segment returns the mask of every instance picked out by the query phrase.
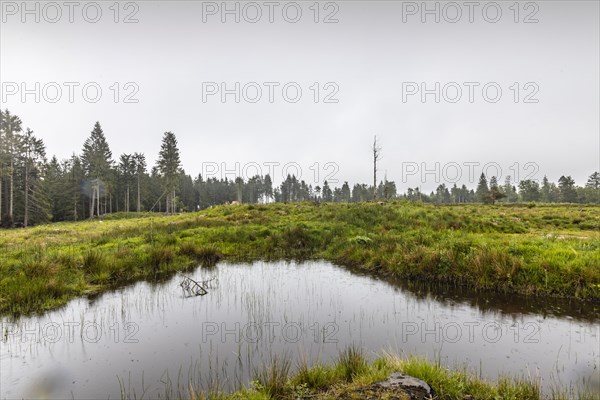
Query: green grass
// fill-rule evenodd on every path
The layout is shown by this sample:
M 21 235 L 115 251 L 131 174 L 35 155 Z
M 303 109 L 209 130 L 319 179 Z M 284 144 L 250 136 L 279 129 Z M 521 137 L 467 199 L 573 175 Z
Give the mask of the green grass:
M 573 390 L 569 392 L 552 391 L 548 393 L 542 394 L 539 380 L 529 377 L 518 377 L 500 376 L 494 381 L 483 379 L 463 368 L 448 369 L 438 363 L 416 357 L 402 358 L 392 354 L 385 354 L 370 363 L 361 349 L 351 346 L 342 352 L 336 361 L 330 364 L 316 363 L 310 366 L 304 359 L 298 364 L 295 373 L 291 374 L 291 364 L 288 357 L 274 358 L 255 372 L 255 379 L 248 387 L 231 394 L 226 394 L 216 391 L 206 394 L 192 384 L 187 386 L 187 392 L 173 396 L 168 394 L 165 398 L 186 398 L 194 400 L 208 399 L 221 400 L 250 399 L 280 399 L 284 400 L 309 399 L 325 400 L 330 399 L 363 399 L 368 398 L 410 400 L 408 394 L 400 389 L 382 389 L 372 384 L 385 380 L 394 372 L 401 372 L 427 382 L 433 390 L 438 400 L 539 400 L 543 398 L 560 400 L 569 398 L 590 399 L 595 398 L 593 393 Z
M 291 359 L 285 354 L 282 356 L 273 356 L 269 363 L 259 368 L 254 371 L 255 387 L 260 387 L 262 392 L 270 398 L 280 398 L 285 396 L 288 389 L 288 383 L 291 367 Z
M 368 368 L 366 358 L 361 348 L 354 346 L 350 346 L 341 352 L 336 365 L 341 375 L 346 381 L 351 382 L 357 377 L 365 373 Z
M 72 298 L 141 280 L 155 280 L 199 264 L 212 265 L 222 259 L 237 261 L 292 259 L 323 259 L 373 274 L 403 279 L 453 283 L 474 289 L 542 296 L 558 296 L 600 302 L 600 206 L 582 205 L 439 205 L 392 202 L 381 205 L 373 203 L 331 204 L 288 204 L 221 206 L 195 213 L 167 216 L 152 214 L 113 215 L 103 220 L 53 224 L 18 230 L 0 230 L 0 314 L 19 314 L 45 311 L 64 304 Z

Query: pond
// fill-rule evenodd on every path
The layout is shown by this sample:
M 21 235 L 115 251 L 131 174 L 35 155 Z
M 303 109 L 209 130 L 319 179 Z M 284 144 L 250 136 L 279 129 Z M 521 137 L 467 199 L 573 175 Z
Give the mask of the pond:
M 360 344 L 372 358 L 386 350 L 405 355 L 422 355 L 450 366 L 465 367 L 485 377 L 496 378 L 500 372 L 521 376 L 539 376 L 546 390 L 555 387 L 585 387 L 599 392 L 599 315 L 597 306 L 573 302 L 475 294 L 451 287 L 432 287 L 388 281 L 358 274 L 323 261 L 298 263 L 281 261 L 246 264 L 223 263 L 177 275 L 162 283 L 142 282 L 91 298 L 79 298 L 60 309 L 40 316 L 24 317 L 16 321 L 3 318 L 0 360 L 1 397 L 90 398 L 121 398 L 123 394 L 155 398 L 175 393 L 191 381 L 206 388 L 217 387 L 229 390 L 249 383 L 254 368 L 269 360 L 272 355 L 287 353 L 296 361 L 301 357 L 330 362 L 349 344 Z M 184 275 L 199 281 L 210 280 L 207 295 L 187 298 L 180 286 Z

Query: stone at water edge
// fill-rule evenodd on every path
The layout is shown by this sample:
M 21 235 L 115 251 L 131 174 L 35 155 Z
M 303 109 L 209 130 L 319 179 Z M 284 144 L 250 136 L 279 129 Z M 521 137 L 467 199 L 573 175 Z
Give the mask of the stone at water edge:
M 373 385 L 383 388 L 400 388 L 408 392 L 412 400 L 424 400 L 433 398 L 434 393 L 429 384 L 417 378 L 397 372 L 392 374 L 386 381 L 377 382 Z

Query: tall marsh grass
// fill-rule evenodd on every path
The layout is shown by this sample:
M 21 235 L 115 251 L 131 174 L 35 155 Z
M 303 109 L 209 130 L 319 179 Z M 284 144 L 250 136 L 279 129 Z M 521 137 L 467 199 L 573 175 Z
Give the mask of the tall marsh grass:
M 476 289 L 541 296 L 559 296 L 599 302 L 600 298 L 600 237 L 599 233 L 600 206 L 580 205 L 537 205 L 532 208 L 521 205 L 436 205 L 393 202 L 382 205 L 371 203 L 336 204 L 279 204 L 218 207 L 200 212 L 171 216 L 143 215 L 135 219 L 128 215 L 118 215 L 104 220 L 53 224 L 25 229 L 0 231 L 0 312 L 19 314 L 47 310 L 62 304 L 74 296 L 143 279 L 153 279 L 162 274 L 186 269 L 195 264 L 212 265 L 222 259 L 245 261 L 260 259 L 323 259 L 378 275 L 414 280 L 454 283 Z M 67 282 L 62 289 L 56 281 Z

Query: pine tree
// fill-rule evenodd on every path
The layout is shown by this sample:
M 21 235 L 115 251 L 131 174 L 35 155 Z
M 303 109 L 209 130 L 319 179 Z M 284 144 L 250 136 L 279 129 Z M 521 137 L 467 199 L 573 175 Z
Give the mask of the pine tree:
M 65 210 L 63 208 L 63 199 L 64 187 L 62 187 L 63 175 L 61 165 L 56 156 L 53 156 L 47 164 L 46 169 L 45 178 L 46 194 L 51 205 L 52 220 L 55 222 L 65 220 L 66 218 Z
M 81 189 L 80 189 L 82 182 L 84 179 L 84 173 L 80 159 L 76 154 L 72 154 L 71 158 L 67 161 L 66 176 L 66 187 L 65 189 L 69 203 L 68 209 L 70 210 L 67 214 L 68 219 L 76 221 L 80 218 L 85 218 L 85 208 L 82 202 Z
M 550 183 L 547 177 L 548 176 L 544 176 L 540 190 L 540 200 L 547 203 L 556 202 L 558 201 L 557 193 L 558 189 L 556 187 L 554 183 Z
M 447 188 L 445 184 L 440 184 L 436 189 L 436 191 L 433 197 L 435 197 L 434 201 L 438 203 L 449 203 L 450 201 L 450 193 Z
M 519 193 L 523 202 L 536 202 L 540 200 L 540 195 L 539 184 L 534 180 L 527 179 L 529 180 L 523 180 L 519 182 Z
M 281 200 L 283 203 L 287 203 L 291 201 L 291 190 L 292 180 L 290 175 L 288 174 L 286 179 L 282 182 L 280 186 Z
M 96 122 L 90 136 L 84 143 L 81 158 L 82 167 L 87 177 L 91 179 L 90 219 L 94 217 L 94 205 L 96 209 L 96 215 L 100 217 L 100 199 L 101 191 L 106 188 L 106 182 L 110 176 L 112 164 L 112 154 L 102 130 L 99 122 Z
M 175 213 L 176 207 L 176 190 L 179 176 L 180 160 L 179 150 L 177 146 L 177 140 L 175 136 L 172 132 L 165 132 L 162 142 L 157 165 L 159 171 L 164 181 L 164 188 L 167 195 L 166 200 L 166 206 L 167 212 Z
M 490 185 L 489 192 L 490 202 L 494 205 L 495 201 L 505 197 L 505 194 L 501 191 L 497 181 L 497 179 L 494 175 L 490 180 Z
M 575 182 L 571 176 L 561 176 L 558 182 L 558 186 L 560 193 L 560 198 L 561 202 L 573 203 L 577 202 L 577 193 L 575 189 Z
M 236 192 L 236 197 L 237 201 L 241 204 L 243 202 L 243 198 L 242 197 L 244 181 L 243 178 L 239 177 L 238 176 L 235 180 Z
M 128 154 L 123 154 L 120 156 L 118 169 L 120 177 L 123 181 L 123 185 L 125 186 L 124 212 L 130 212 L 130 187 L 131 181 L 136 172 L 136 166 L 134 161 L 132 155 Z
M 245 198 L 247 203 L 258 203 L 259 199 L 263 196 L 263 179 L 259 175 L 255 175 L 248 180 L 247 184 L 242 186 L 244 190 L 244 193 L 241 198 Z
M 477 188 L 476 193 L 478 201 L 486 204 L 491 202 L 490 193 L 485 175 L 482 172 Z
M 518 196 L 515 189 L 514 185 L 512 183 L 512 177 L 509 175 L 505 178 L 505 182 L 503 188 L 503 193 L 507 202 L 510 203 L 516 202 L 518 200 Z
M 464 203 L 472 201 L 474 201 L 474 195 L 473 197 L 464 183 L 461 187 L 460 191 L 461 195 L 461 200 L 460 202 Z
M 146 166 L 147 168 L 146 162 L 145 155 L 141 153 L 133 153 L 133 161 L 134 165 L 137 184 L 137 198 L 136 211 L 139 213 L 141 210 L 141 180 L 146 172 Z
M 600 172 L 593 172 L 589 177 L 587 182 L 586 183 L 586 187 L 594 189 L 600 189 Z
M 2 131 L 2 154 L 5 162 L 4 175 L 8 177 L 8 200 L 7 221 L 5 222 L 8 226 L 12 226 L 14 222 L 15 173 L 17 159 L 21 153 L 21 142 L 22 122 L 19 117 L 10 113 L 8 109 L 0 115 L 0 131 Z M 1 189 L 0 194 L 1 197 Z
M 588 203 L 600 203 L 600 172 L 593 172 L 589 177 L 584 188 L 580 188 L 581 192 L 580 198 Z
M 348 182 L 347 181 L 342 185 L 341 192 L 341 200 L 344 202 L 350 202 L 351 196 L 351 194 Z
M 331 202 L 333 199 L 333 194 L 331 189 L 327 181 L 324 181 L 322 191 L 322 197 L 324 202 Z
M 29 223 L 30 207 L 34 206 L 34 210 L 42 210 L 45 208 L 39 183 L 43 166 L 46 162 L 46 152 L 43 140 L 39 139 L 34 136 L 32 131 L 28 127 L 22 139 L 24 175 L 24 201 L 23 224 L 26 228 Z
M 273 197 L 273 185 L 272 180 L 269 174 L 266 174 L 264 178 L 264 190 L 265 202 L 268 203 L 272 201 Z
M 197 207 L 197 203 L 196 198 L 197 198 L 196 191 L 194 187 L 193 181 L 190 175 L 186 174 L 184 170 L 180 168 L 179 187 L 179 201 L 182 206 L 183 211 L 189 212 L 190 211 L 195 211 Z

